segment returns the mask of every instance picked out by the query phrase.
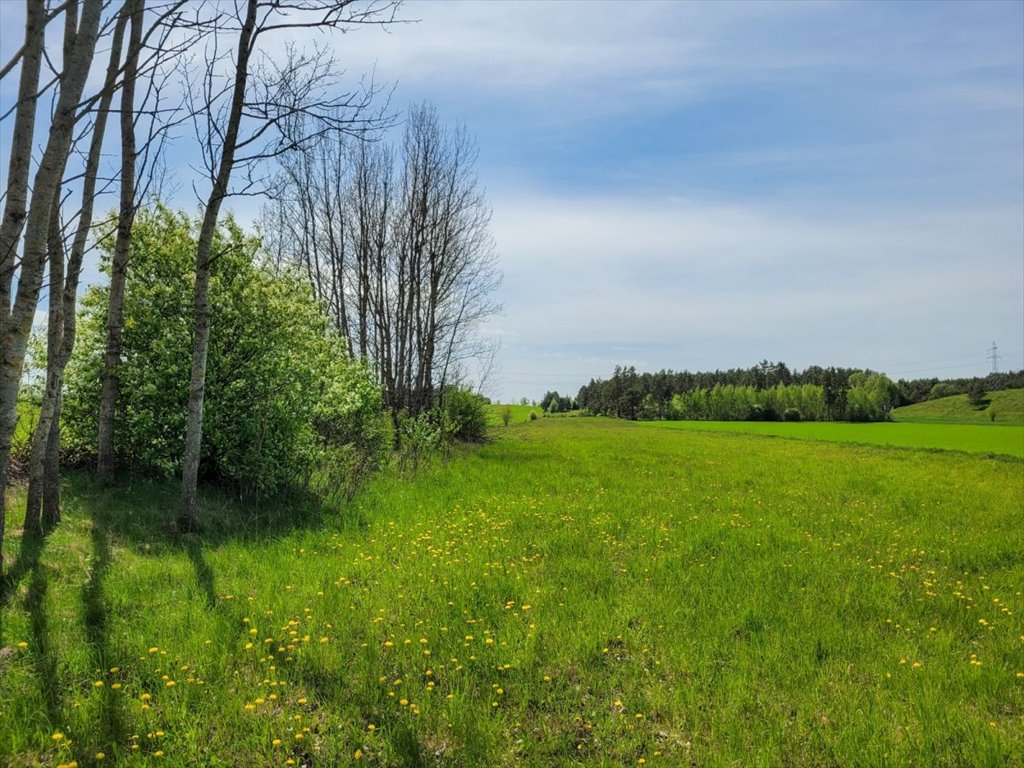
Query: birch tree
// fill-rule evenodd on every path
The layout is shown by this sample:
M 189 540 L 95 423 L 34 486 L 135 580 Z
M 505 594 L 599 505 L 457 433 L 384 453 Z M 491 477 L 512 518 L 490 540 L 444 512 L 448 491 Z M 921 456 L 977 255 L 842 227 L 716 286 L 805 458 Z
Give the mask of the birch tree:
M 3 261 L 2 322 L 0 381 L 0 488 L 6 489 L 9 474 L 11 442 L 17 419 L 17 399 L 28 340 L 50 251 L 49 244 L 53 215 L 70 150 L 82 95 L 95 52 L 104 0 L 70 0 L 64 6 L 64 37 L 62 69 L 57 82 L 58 93 L 44 148 L 34 176 L 24 226 L 20 260 L 17 253 L 20 215 L 19 202 L 15 199 L 1 226 L 8 228 L 0 234 Z M 45 14 L 42 1 L 31 0 L 27 6 L 26 43 L 23 58 L 23 78 L 19 87 L 19 97 L 26 96 L 17 106 L 13 147 L 31 146 L 39 90 L 38 71 L 31 62 L 36 50 L 42 55 Z M 23 193 L 22 180 L 28 172 L 18 166 L 9 179 L 8 192 L 14 187 L 15 197 Z M 0 543 L 3 536 L 6 515 L 0 510 Z M 18 275 L 17 288 L 11 303 L 14 272 Z
M 322 49 L 315 46 L 303 53 L 290 46 L 279 64 L 260 52 L 259 44 L 276 32 L 306 29 L 344 31 L 355 25 L 391 23 L 397 4 L 388 1 L 357 4 L 348 0 L 244 0 L 233 18 L 223 17 L 217 23 L 225 33 L 234 30 L 235 40 L 229 67 L 218 47 L 223 35 L 216 35 L 207 50 L 202 90 L 194 93 L 194 114 L 210 184 L 197 243 L 195 268 L 193 352 L 183 464 L 180 526 L 188 531 L 198 527 L 196 496 L 201 451 L 204 396 L 211 318 L 209 291 L 214 236 L 222 204 L 232 192 L 232 173 L 242 170 L 241 193 L 257 194 L 262 184 L 258 169 L 263 161 L 311 148 L 327 136 L 358 135 L 380 123 L 378 116 L 367 114 L 375 92 L 373 88 L 332 96 L 337 87 L 335 61 Z

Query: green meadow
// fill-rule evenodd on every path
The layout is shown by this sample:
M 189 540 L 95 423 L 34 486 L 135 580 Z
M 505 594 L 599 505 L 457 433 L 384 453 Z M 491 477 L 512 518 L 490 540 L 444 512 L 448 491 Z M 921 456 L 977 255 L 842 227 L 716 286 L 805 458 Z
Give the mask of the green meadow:
M 1024 389 L 1010 389 L 988 393 L 984 397 L 978 407 L 972 406 L 965 394 L 930 400 L 895 409 L 892 414 L 895 421 L 914 422 L 1008 425 L 1024 426 Z
M 843 422 L 791 422 L 695 421 L 654 421 L 650 422 L 636 422 L 637 426 L 697 432 L 725 432 L 799 439 L 923 449 L 959 451 L 973 453 L 1012 456 L 1024 459 L 1024 426 L 994 426 L 981 424 L 892 422 L 853 423 Z
M 493 426 L 502 426 L 502 412 L 507 408 L 509 412 L 510 419 L 509 420 L 510 425 L 525 423 L 529 421 L 531 412 L 535 414 L 538 419 L 543 415 L 543 409 L 538 406 L 524 405 L 517 404 L 505 405 L 494 404 L 487 406 L 487 411 L 489 423 Z
M 6 766 L 516 766 L 1009 766 L 1024 759 L 1024 461 L 977 454 L 901 449 L 816 440 L 766 439 L 760 435 L 637 425 L 603 419 L 540 419 L 494 430 L 493 441 L 463 450 L 411 478 L 388 472 L 343 509 L 327 510 L 295 497 L 257 504 L 210 492 L 203 497 L 204 533 L 185 537 L 175 531 L 177 488 L 137 481 L 111 491 L 73 473 L 65 483 L 65 520 L 43 543 L 21 538 L 17 496 L 5 551 L 13 573 L 0 618 L 0 763 Z

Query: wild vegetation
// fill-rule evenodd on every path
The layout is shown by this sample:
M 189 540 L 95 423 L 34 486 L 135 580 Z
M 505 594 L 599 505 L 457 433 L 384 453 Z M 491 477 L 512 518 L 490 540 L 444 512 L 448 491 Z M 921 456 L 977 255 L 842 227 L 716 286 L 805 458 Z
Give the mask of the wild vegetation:
M 751 368 L 709 372 L 677 372 L 637 373 L 634 367 L 617 367 L 609 380 L 592 380 L 581 388 L 575 399 L 575 406 L 591 413 L 630 419 L 761 421 L 883 421 L 889 419 L 894 408 L 927 398 L 933 399 L 963 392 L 977 405 L 985 393 L 1017 386 L 1023 373 L 991 374 L 988 378 L 940 382 L 936 379 L 893 382 L 883 374 L 868 370 L 812 366 L 802 371 L 792 370 L 784 363 L 764 361 Z
M 948 423 L 978 423 L 1008 425 L 1024 425 L 1024 388 L 987 392 L 983 391 L 977 396 L 966 394 L 949 396 L 895 409 L 892 414 L 894 421 Z
M 767 362 L 731 371 L 642 373 L 623 367 L 568 396 L 551 390 L 536 404 L 493 405 L 482 395 L 497 345 L 482 326 L 500 310 L 494 294 L 501 280 L 474 138 L 423 102 L 399 116 L 372 77 L 347 81 L 329 46 L 361 26 L 392 26 L 398 3 L 391 0 L 26 0 L 22 43 L 0 72 L 18 77 L 17 96 L 0 119 L 10 129 L 0 234 L 0 757 L 3 767 L 242 766 L 1003 765 L 1024 763 L 1024 484 L 1024 373 L 896 383 L 876 371 Z M 248 230 L 227 212 L 232 196 L 261 198 L 261 221 Z M 163 203 L 185 184 L 201 203 L 193 215 Z M 99 253 L 105 284 L 80 286 L 90 251 Z M 167 168 L 170 139 L 188 161 Z
M 1021 585 L 1024 581 L 1021 460 L 661 429 L 602 419 L 540 419 L 498 430 L 499 438 L 409 479 L 383 475 L 340 512 L 324 514 L 294 498 L 258 508 L 209 491 L 203 501 L 217 525 L 201 537 L 176 533 L 174 486 L 144 483 L 110 491 L 79 473 L 70 477 L 66 522 L 39 547 L 16 536 L 7 542 L 18 582 L 4 611 L 0 746 L 6 764 L 247 765 L 661 765 L 892 764 L 1010 765 L 1024 753 Z

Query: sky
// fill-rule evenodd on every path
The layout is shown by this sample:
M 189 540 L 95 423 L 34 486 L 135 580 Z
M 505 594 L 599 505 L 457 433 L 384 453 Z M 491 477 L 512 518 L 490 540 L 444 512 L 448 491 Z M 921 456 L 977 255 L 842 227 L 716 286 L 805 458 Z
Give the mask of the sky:
M 486 329 L 501 345 L 486 393 L 498 400 L 540 399 L 548 389 L 571 395 L 592 378 L 609 376 L 616 364 L 642 369 L 708 370 L 750 366 L 767 357 L 800 369 L 812 364 L 869 367 L 899 378 L 974 376 L 990 372 L 989 349 L 998 344 L 1000 370 L 1024 369 L 1024 3 L 799 3 L 411 2 L 400 10 L 406 23 L 354 31 L 329 41 L 353 82 L 364 72 L 395 86 L 390 105 L 396 113 L 425 100 L 435 103 L 442 121 L 465 125 L 479 145 L 478 173 L 493 209 L 492 229 L 504 277 L 498 298 L 505 309 Z M 16 48 L 21 3 L 0 0 L 0 59 Z M 231 206 L 243 221 L 255 218 L 259 201 L 238 198 Z M 180 186 L 190 190 L 189 172 L 182 161 Z

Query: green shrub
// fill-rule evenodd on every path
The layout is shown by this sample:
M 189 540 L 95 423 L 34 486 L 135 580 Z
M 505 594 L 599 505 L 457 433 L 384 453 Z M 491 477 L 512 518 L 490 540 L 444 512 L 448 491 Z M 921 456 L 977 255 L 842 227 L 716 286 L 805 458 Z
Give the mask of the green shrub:
M 217 233 L 210 294 L 213 312 L 207 370 L 201 467 L 204 478 L 230 482 L 244 491 L 267 491 L 290 484 L 308 484 L 327 457 L 329 448 L 361 458 L 340 463 L 354 473 L 347 484 L 381 461 L 381 432 L 387 425 L 381 394 L 368 370 L 348 357 L 306 282 L 297 275 L 262 267 L 254 260 L 260 244 L 227 219 Z M 127 285 L 115 448 L 122 466 L 161 476 L 178 475 L 183 450 L 191 361 L 195 223 L 183 214 L 161 207 L 139 212 L 133 232 L 131 271 Z M 67 370 L 63 420 L 66 447 L 79 454 L 95 454 L 108 290 L 93 287 L 83 299 L 75 354 Z M 110 242 L 100 243 L 109 254 Z
M 538 419 L 538 415 L 535 411 L 531 410 L 529 417 L 530 422 Z
M 485 439 L 487 432 L 487 415 L 485 399 L 469 390 L 458 387 L 446 387 L 441 394 L 435 421 L 440 423 L 445 439 L 467 442 L 478 442 Z
M 789 422 L 799 422 L 803 419 L 801 412 L 798 408 L 790 407 L 785 409 L 783 416 L 783 420 Z
M 430 413 L 424 412 L 415 417 L 411 417 L 404 411 L 398 415 L 398 452 L 399 466 L 402 471 L 414 474 L 418 471 L 420 464 L 439 448 L 443 439 L 443 432 Z

